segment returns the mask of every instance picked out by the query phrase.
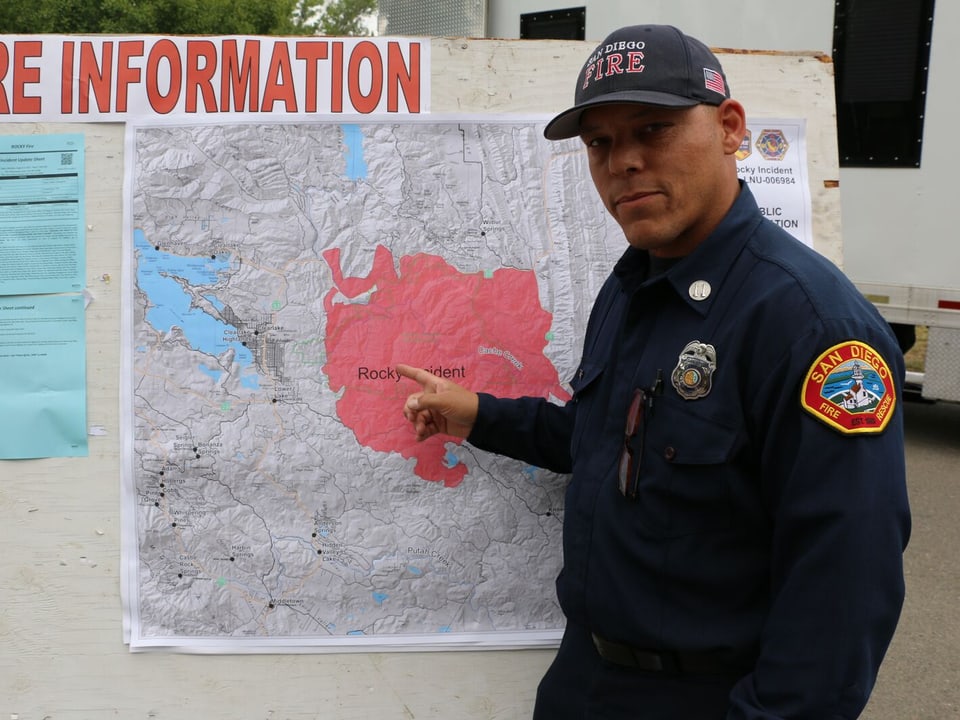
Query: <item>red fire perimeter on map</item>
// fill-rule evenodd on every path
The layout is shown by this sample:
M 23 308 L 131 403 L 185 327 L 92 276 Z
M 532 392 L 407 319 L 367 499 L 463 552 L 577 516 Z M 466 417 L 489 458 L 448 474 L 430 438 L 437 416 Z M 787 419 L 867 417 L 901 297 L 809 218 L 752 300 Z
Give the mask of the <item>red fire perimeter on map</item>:
M 438 256 L 423 254 L 400 257 L 398 274 L 391 251 L 378 245 L 369 276 L 343 278 L 338 248 L 326 251 L 323 256 L 332 271 L 335 287 L 323 298 L 327 318 L 325 371 L 332 391 L 343 392 L 337 403 L 337 413 L 363 446 L 381 452 L 399 452 L 404 458 L 416 457 L 415 473 L 421 478 L 455 488 L 468 470 L 446 446 L 461 444 L 460 439 L 436 436 L 419 444 L 401 412 L 404 400 L 417 386 L 397 375 L 395 368 L 399 362 L 424 367 L 463 386 L 510 397 L 527 396 L 570 398 L 559 382 L 557 371 L 544 354 L 552 316 L 541 307 L 535 273 L 502 268 L 491 273 L 461 273 Z M 364 303 L 343 302 L 366 293 L 371 293 Z

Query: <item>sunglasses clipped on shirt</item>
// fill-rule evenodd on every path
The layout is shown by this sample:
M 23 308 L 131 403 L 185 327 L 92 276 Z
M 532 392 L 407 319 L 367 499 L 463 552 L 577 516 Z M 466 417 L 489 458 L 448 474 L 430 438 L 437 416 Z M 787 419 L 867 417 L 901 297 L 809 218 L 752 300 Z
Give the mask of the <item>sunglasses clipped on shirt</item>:
M 647 414 L 652 412 L 654 396 L 662 391 L 662 372 L 658 371 L 656 382 L 651 389 L 635 388 L 626 418 L 623 444 L 618 469 L 618 486 L 622 495 L 629 500 L 635 500 L 638 492 L 640 464 L 643 452 L 645 419 Z

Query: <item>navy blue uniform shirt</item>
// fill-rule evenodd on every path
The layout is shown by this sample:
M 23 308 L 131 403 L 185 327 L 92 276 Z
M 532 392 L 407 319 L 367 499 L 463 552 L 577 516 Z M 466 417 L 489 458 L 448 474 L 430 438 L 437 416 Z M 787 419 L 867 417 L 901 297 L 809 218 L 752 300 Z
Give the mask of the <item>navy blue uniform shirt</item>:
M 535 398 L 502 399 L 481 393 L 478 416 L 469 443 L 572 476 L 565 498 L 563 559 L 556 591 L 569 623 L 612 641 L 639 648 L 678 651 L 715 651 L 749 667 L 731 690 L 720 718 L 744 720 L 856 718 L 864 706 L 898 619 L 904 594 L 902 555 L 910 533 L 900 407 L 903 357 L 885 321 L 835 266 L 762 216 L 747 185 L 718 228 L 691 254 L 658 276 L 648 277 L 648 253 L 630 247 L 620 259 L 594 304 L 571 400 L 563 407 Z M 880 432 L 855 432 L 833 418 L 858 418 L 806 393 L 847 358 L 851 347 L 865 357 L 866 381 L 849 381 L 834 401 L 855 404 L 881 373 L 888 386 L 873 385 L 886 405 L 863 416 L 885 426 Z M 617 486 L 629 407 L 638 387 L 652 396 L 630 444 L 637 481 L 636 499 L 626 499 Z M 714 366 L 683 364 L 680 357 L 691 342 L 696 349 L 712 345 Z

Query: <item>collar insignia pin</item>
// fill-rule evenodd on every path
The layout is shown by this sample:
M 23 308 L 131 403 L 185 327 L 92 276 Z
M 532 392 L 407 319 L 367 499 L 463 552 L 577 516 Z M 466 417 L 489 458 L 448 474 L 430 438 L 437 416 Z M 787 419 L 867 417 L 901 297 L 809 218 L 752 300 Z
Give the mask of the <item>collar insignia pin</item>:
M 705 300 L 710 296 L 712 289 L 710 283 L 704 280 L 697 280 L 690 285 L 688 289 L 688 293 L 691 298 L 696 301 L 701 301 Z
M 716 368 L 716 351 L 714 346 L 698 341 L 692 341 L 687 344 L 679 355 L 678 362 L 671 375 L 671 383 L 681 397 L 687 400 L 692 400 L 704 397 L 710 392 L 712 385 L 712 376 Z

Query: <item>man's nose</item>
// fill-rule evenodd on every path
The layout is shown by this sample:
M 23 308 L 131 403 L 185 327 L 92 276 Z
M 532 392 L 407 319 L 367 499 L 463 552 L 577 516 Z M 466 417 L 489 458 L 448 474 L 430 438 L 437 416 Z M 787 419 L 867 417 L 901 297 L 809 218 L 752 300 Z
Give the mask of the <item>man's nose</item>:
M 636 143 L 632 142 L 617 142 L 612 148 L 609 157 L 609 171 L 615 175 L 626 173 L 637 172 L 643 169 L 644 165 L 644 157 L 642 148 Z

